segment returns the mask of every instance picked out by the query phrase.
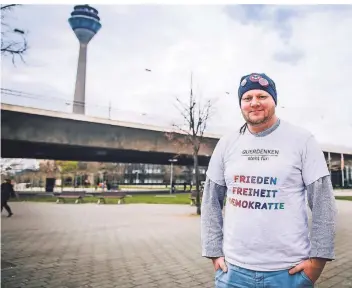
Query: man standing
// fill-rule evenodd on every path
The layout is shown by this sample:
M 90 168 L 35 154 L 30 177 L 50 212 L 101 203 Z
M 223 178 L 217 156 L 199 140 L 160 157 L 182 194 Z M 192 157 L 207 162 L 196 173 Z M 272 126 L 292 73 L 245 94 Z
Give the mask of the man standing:
M 323 153 L 313 135 L 307 131 L 280 119 L 274 114 L 277 101 L 277 91 L 274 81 L 265 74 L 254 73 L 242 77 L 238 90 L 239 102 L 242 114 L 246 122 L 240 130 L 220 138 L 214 151 L 209 164 L 202 202 L 201 228 L 202 256 L 212 259 L 215 270 L 215 286 L 219 287 L 312 287 L 322 272 L 326 262 L 335 259 L 334 247 L 336 208 L 331 181 Z M 305 196 L 306 189 L 309 206 L 312 212 L 312 228 L 309 236 L 308 220 Z M 221 207 L 226 196 L 225 216 L 224 220 Z
M 14 191 L 13 186 L 10 179 L 5 179 L 5 182 L 1 184 L 1 211 L 2 213 L 4 207 L 8 213 L 8 217 L 11 217 L 13 214 L 10 207 L 9 207 L 8 203 L 7 203 L 11 196 L 14 196 Z

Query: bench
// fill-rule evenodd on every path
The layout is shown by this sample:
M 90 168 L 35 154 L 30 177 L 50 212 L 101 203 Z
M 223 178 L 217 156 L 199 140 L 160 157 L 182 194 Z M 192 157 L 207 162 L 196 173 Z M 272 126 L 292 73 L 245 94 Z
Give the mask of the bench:
M 60 203 L 60 201 L 61 199 L 63 203 L 65 203 L 65 199 L 76 199 L 75 202 L 76 204 L 80 202 L 83 202 L 83 198 L 85 197 L 86 192 L 63 192 L 59 194 L 57 194 L 57 199 L 56 203 Z
M 192 206 L 196 205 L 196 203 L 197 191 L 192 191 L 190 196 L 189 199 L 191 200 L 190 205 Z M 203 191 L 200 191 L 200 201 L 201 203 L 203 192 Z
M 127 194 L 124 192 L 103 192 L 98 195 L 99 199 L 97 203 L 98 204 L 100 204 L 102 201 L 105 205 L 106 203 L 105 199 L 108 198 L 117 198 L 118 200 L 117 204 L 125 203 L 125 198 Z

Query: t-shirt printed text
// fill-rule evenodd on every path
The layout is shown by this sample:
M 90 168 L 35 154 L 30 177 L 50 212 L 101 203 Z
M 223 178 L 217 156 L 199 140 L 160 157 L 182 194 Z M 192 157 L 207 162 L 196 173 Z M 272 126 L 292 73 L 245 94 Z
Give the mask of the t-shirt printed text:
M 232 196 L 228 198 L 229 203 L 236 207 L 248 209 L 273 210 L 279 210 L 284 209 L 284 203 L 272 202 L 246 201 L 248 200 L 239 199 Z M 234 195 L 248 196 L 252 196 L 262 198 L 275 198 L 278 190 L 272 189 L 262 189 L 263 187 L 257 189 L 253 188 L 245 187 L 238 187 L 236 186 L 231 188 Z M 277 185 L 277 177 L 264 176 L 253 176 L 235 175 L 233 179 L 235 183 L 247 183 L 265 185 Z

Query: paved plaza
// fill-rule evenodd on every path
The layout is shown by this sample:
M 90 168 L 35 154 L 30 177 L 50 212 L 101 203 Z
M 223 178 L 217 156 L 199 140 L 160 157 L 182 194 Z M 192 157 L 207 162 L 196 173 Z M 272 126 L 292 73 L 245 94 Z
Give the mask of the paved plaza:
M 6 218 L 4 211 L 1 218 L 2 262 L 1 287 L 95 287 L 99 288 L 112 287 L 126 288 L 131 287 L 182 287 L 186 288 L 197 287 L 214 287 L 213 277 L 214 273 L 210 260 L 201 257 L 200 242 L 200 218 L 194 215 L 195 208 L 187 205 L 150 205 L 139 204 L 117 205 L 26 203 L 10 203 L 15 215 L 11 218 Z M 338 259 L 327 265 L 316 287 L 352 287 L 352 201 L 337 201 L 339 210 L 336 250 Z

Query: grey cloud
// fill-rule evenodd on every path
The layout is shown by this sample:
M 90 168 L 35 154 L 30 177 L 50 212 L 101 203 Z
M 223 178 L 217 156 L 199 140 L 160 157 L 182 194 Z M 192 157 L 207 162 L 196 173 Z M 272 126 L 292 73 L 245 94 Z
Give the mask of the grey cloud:
M 296 50 L 293 50 L 289 51 L 282 51 L 276 52 L 273 56 L 274 60 L 281 62 L 287 63 L 295 65 L 299 63 L 303 58 L 304 60 L 304 54 L 302 51 Z
M 272 29 L 276 30 L 282 40 L 287 41 L 289 40 L 292 34 L 292 31 L 290 22 L 295 18 L 302 17 L 303 15 L 302 11 L 296 6 L 289 6 L 267 5 L 233 5 L 231 6 L 226 6 L 224 9 L 225 13 L 232 19 L 239 22 L 244 25 L 254 24 L 263 26 L 268 29 Z
M 232 19 L 246 25 L 247 24 L 264 22 L 271 23 L 276 25 L 288 22 L 292 19 L 303 16 L 302 10 L 296 6 L 289 6 L 267 5 L 232 5 L 230 6 L 225 6 L 224 9 L 225 13 Z
M 229 6 L 225 6 L 224 9 L 225 14 L 229 16 L 233 20 L 239 22 L 244 25 L 254 24 L 257 25 L 266 26 L 267 28 L 276 30 L 281 39 L 287 43 L 288 43 L 292 34 L 292 28 L 291 24 L 292 20 L 305 17 L 312 13 L 329 12 L 333 11 L 333 12 L 338 14 L 340 18 L 352 16 L 352 5 L 286 5 L 282 6 L 278 5 L 233 5 Z

